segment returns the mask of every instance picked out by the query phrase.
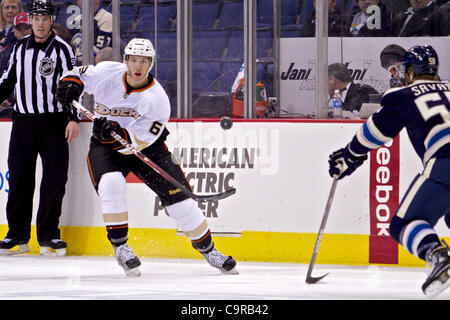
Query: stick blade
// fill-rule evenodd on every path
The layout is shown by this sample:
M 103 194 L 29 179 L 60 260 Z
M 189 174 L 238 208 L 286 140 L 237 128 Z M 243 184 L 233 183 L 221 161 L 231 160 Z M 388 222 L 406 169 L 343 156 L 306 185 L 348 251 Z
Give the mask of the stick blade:
M 330 273 L 326 273 L 325 275 L 319 277 L 315 277 L 308 275 L 306 278 L 306 283 L 309 284 L 314 284 L 318 282 L 329 274 Z
M 236 189 L 234 188 L 233 188 L 221 193 L 212 195 L 196 196 L 195 195 L 195 200 L 202 202 L 213 201 L 223 199 L 228 197 L 236 193 Z

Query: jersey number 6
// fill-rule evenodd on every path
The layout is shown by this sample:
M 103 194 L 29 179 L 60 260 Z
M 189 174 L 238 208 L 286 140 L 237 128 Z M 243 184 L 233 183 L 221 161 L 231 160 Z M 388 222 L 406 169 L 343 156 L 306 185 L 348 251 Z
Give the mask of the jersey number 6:
M 158 135 L 160 131 L 164 126 L 163 124 L 157 121 L 154 121 L 153 124 L 149 130 L 149 132 L 153 134 L 154 135 Z

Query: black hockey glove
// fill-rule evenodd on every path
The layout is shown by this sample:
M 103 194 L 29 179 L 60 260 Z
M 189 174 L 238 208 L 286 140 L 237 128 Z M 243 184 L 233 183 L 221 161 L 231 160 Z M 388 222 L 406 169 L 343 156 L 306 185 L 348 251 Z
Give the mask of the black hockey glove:
M 358 157 L 351 153 L 347 145 L 347 147 L 338 150 L 332 153 L 329 157 L 329 174 L 330 176 L 339 180 L 346 176 L 351 175 L 357 168 L 363 164 L 363 162 L 369 157 L 366 155 Z
M 93 134 L 94 138 L 103 143 L 107 143 L 111 142 L 115 140 L 111 135 L 112 130 L 113 131 L 122 136 L 123 136 L 123 131 L 120 125 L 115 121 L 107 120 L 107 118 L 105 117 L 99 117 L 101 118 L 96 118 L 94 119 L 93 128 Z
M 80 96 L 84 89 L 84 85 L 78 76 L 72 75 L 74 76 L 67 76 L 63 78 L 59 81 L 56 97 L 59 102 L 70 112 L 72 111 L 72 100 L 78 100 Z

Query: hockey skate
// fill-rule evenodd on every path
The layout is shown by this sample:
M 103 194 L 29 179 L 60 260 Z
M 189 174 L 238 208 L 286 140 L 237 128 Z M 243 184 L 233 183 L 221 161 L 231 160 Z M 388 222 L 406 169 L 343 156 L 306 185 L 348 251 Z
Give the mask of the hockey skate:
M 49 241 L 41 241 L 39 242 L 40 248 L 40 255 L 53 256 L 64 256 L 66 255 L 66 251 L 67 243 L 60 239 L 53 239 Z
M 236 265 L 236 261 L 230 256 L 226 256 L 221 253 L 215 248 L 213 248 L 210 252 L 206 253 L 201 253 L 208 263 L 212 266 L 220 270 L 222 273 L 227 274 L 239 274 L 235 267 Z
M 114 250 L 115 257 L 118 263 L 124 270 L 126 275 L 132 277 L 137 277 L 141 275 L 139 267 L 141 263 L 139 259 L 133 252 L 131 248 L 126 243 L 117 247 L 113 246 Z
M 29 252 L 28 240 L 23 241 L 19 241 L 9 238 L 5 238 L 1 240 L 0 241 L 0 255 L 11 255 L 24 254 L 28 252 Z M 18 245 L 18 249 L 14 250 L 12 250 L 12 249 Z
M 450 286 L 450 259 L 449 255 L 448 248 L 443 247 L 439 246 L 432 251 L 428 260 L 431 265 L 431 270 L 426 281 L 422 286 L 422 289 L 425 295 L 429 298 L 433 298 L 441 293 Z

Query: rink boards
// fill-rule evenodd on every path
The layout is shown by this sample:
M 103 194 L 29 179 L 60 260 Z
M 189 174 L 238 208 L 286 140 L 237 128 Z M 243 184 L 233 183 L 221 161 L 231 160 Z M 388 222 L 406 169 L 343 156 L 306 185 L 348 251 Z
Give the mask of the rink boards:
M 235 121 L 231 130 L 223 131 L 216 120 L 172 122 L 168 126 L 170 133 L 167 143 L 191 184 L 195 194 L 212 194 L 236 187 L 236 195 L 223 200 L 200 205 L 215 237 L 216 247 L 238 259 L 247 261 L 309 262 L 331 184 L 328 174 L 328 155 L 348 142 L 362 122 L 358 121 L 345 122 L 301 120 L 267 121 Z M 339 182 L 316 263 L 419 265 L 423 263 L 392 242 L 388 234 L 388 225 L 398 203 L 413 177 L 421 170 L 422 164 L 411 147 L 404 130 L 391 146 L 372 151 L 368 161 L 351 176 Z M 61 220 L 62 238 L 68 242 L 68 253 L 76 255 L 112 255 L 112 250 L 107 240 L 98 198 L 91 184 L 86 163 L 91 127 L 90 123 L 82 121 L 80 137 L 69 146 L 71 153 L 69 175 Z M 129 242 L 139 256 L 175 258 L 200 258 L 177 227 L 176 221 L 167 216 L 153 192 L 133 176 L 128 176 Z M 7 153 L 11 123 L 7 121 L 0 121 L 0 202 L 0 232 L 2 237 L 6 234 L 7 224 L 5 211 L 8 191 Z M 38 163 L 33 219 L 34 226 L 38 201 L 41 167 Z M 447 239 L 450 234 L 441 220 L 435 229 Z M 31 249 L 38 251 L 33 227 Z

